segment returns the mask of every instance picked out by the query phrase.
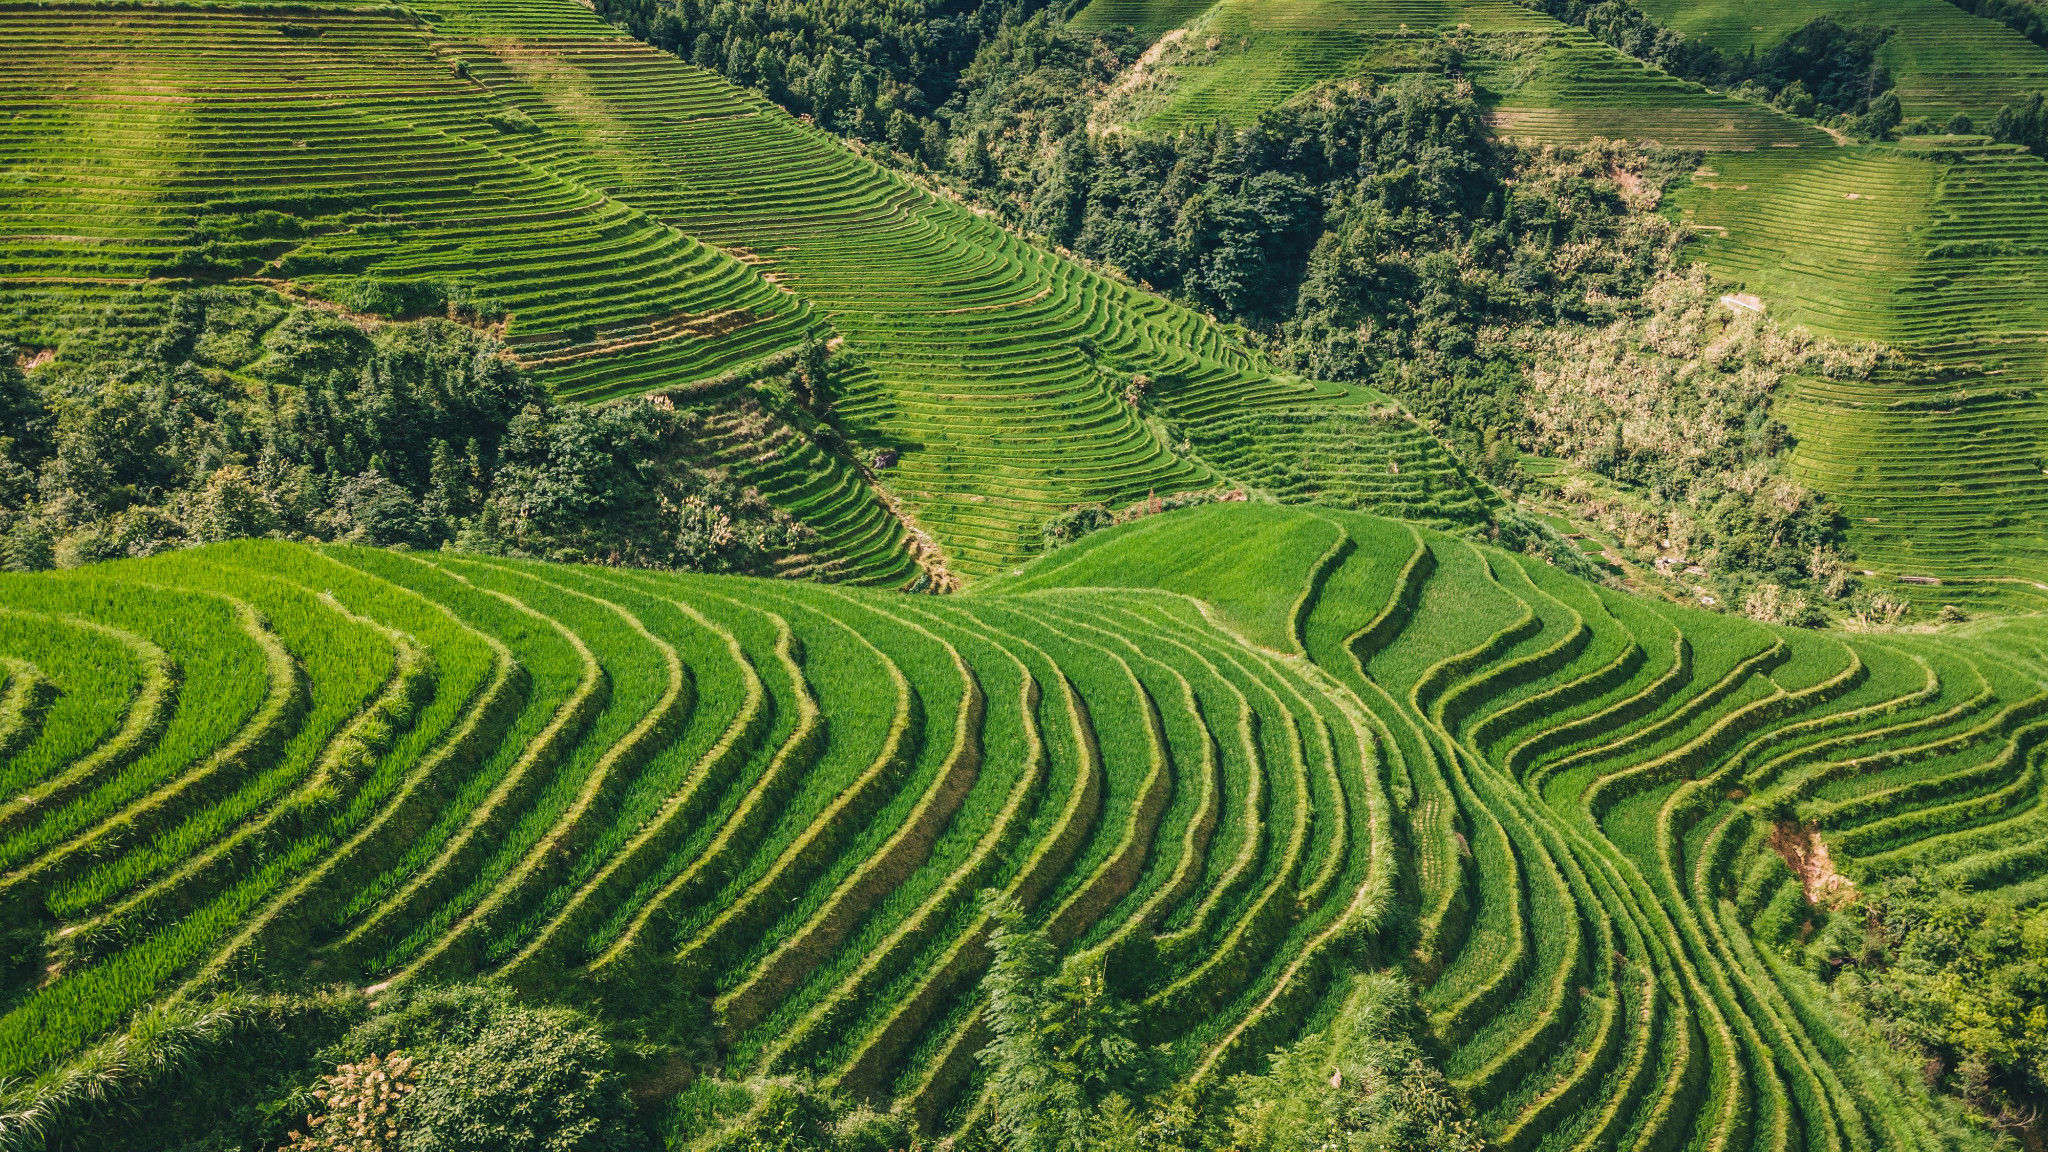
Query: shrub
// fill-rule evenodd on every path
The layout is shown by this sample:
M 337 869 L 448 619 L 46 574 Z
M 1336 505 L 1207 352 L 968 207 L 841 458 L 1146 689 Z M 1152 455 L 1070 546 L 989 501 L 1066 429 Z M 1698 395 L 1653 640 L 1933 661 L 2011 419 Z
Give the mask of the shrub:
M 391 318 L 404 318 L 428 315 L 444 310 L 448 302 L 447 287 L 442 281 L 433 279 L 392 279 L 370 276 L 361 276 L 340 282 L 330 292 L 336 302 L 351 310 Z
M 1077 505 L 1049 520 L 1041 530 L 1046 552 L 1055 550 L 1098 530 L 1165 512 L 1217 502 L 1241 502 L 1247 497 L 1242 489 L 1223 491 L 1201 491 L 1173 493 L 1163 497 L 1156 494 L 1114 512 L 1101 502 Z
M 400 1135 L 398 1109 L 417 1086 L 413 1078 L 414 1058 L 396 1052 L 389 1057 L 374 1055 L 358 1063 L 340 1065 L 333 1074 L 323 1077 L 323 1087 L 313 1094 L 324 1106 L 325 1112 L 308 1118 L 309 1133 L 294 1132 L 285 1152 L 396 1152 Z
M 1014 900 L 990 903 L 996 926 L 988 942 L 994 957 L 982 984 L 989 1000 L 985 1015 L 994 1038 L 981 1054 L 996 1102 L 995 1129 L 1011 1152 L 1077 1152 L 1088 1147 L 1098 1123 L 1095 1108 L 1140 1086 L 1152 1070 L 1148 1054 L 1129 1038 L 1136 1020 L 1131 1009 L 1111 993 L 1098 959 L 1059 966 L 1057 951 L 1043 931 L 1028 929 Z
M 524 110 L 514 107 L 488 112 L 483 117 L 486 123 L 502 132 L 513 134 L 532 134 L 542 132 L 541 128 Z
M 1571 542 L 1548 524 L 1511 506 L 1505 506 L 1495 514 L 1491 532 L 1500 546 L 1543 558 L 1547 562 L 1576 577 L 1597 583 L 1606 582 L 1607 576 Z
M 216 470 L 189 503 L 184 518 L 193 540 L 202 543 L 262 535 L 278 527 L 278 517 L 255 482 L 249 469 L 240 465 L 229 465 Z
M 1838 915 L 1804 948 L 1809 966 L 1832 979 L 1837 996 L 1875 1021 L 1888 1042 L 1926 1059 L 1923 1074 L 1963 1097 L 1999 1126 L 2017 1126 L 2039 1116 L 2048 1098 L 2048 909 L 2016 907 L 1998 896 L 1968 892 L 1956 884 L 1925 875 L 1905 875 L 1864 891 L 1846 915 Z
M 1412 1148 L 1437 1152 L 1476 1152 L 1484 1145 L 1443 1074 L 1430 1065 L 1413 1037 L 1421 1023 L 1410 987 L 1396 976 L 1382 974 L 1364 977 L 1329 1027 L 1274 1055 L 1271 1071 L 1262 1076 L 1239 1076 L 1230 1084 L 1236 1099 L 1228 1120 L 1229 1146 L 1249 1152 L 1403 1152 Z
M 1049 520 L 1041 530 L 1046 550 L 1051 551 L 1071 543 L 1090 533 L 1110 526 L 1116 522 L 1114 516 L 1104 504 L 1089 503 L 1075 506 Z
M 1857 119 L 1855 127 L 1858 133 L 1877 139 L 1885 139 L 1903 121 L 1903 110 L 1896 92 L 1885 92 L 1870 103 L 1869 110 Z
M 529 408 L 509 423 L 492 494 L 474 525 L 458 539 L 463 547 L 492 552 L 523 553 L 558 560 L 583 560 L 702 571 L 761 572 L 809 542 L 815 534 L 721 470 L 700 470 L 687 463 L 697 450 L 698 418 L 658 401 L 635 400 L 593 408 Z
M 1890 36 L 1890 29 L 1871 26 L 1845 26 L 1828 16 L 1817 16 L 1767 52 L 1755 67 L 1756 78 L 1770 88 L 1789 91 L 1793 84 L 1802 87 L 1817 104 L 1845 112 L 1860 112 L 1890 88 L 1891 80 L 1885 69 L 1876 63 L 1876 52 Z
M 349 542 L 386 546 L 397 544 L 420 546 L 431 542 L 434 536 L 432 527 L 411 495 L 391 480 L 374 470 L 348 479 L 338 487 L 334 497 L 334 510 L 328 517 L 337 538 Z
M 1989 128 L 1989 135 L 1998 142 L 2016 144 L 2040 156 L 2048 156 L 2048 94 L 2037 93 L 2016 107 L 2009 105 L 2001 107 L 1995 115 Z
M 317 1140 L 361 1125 L 373 1143 L 303 1145 L 313 1149 L 352 1147 L 410 1152 L 626 1152 L 647 1146 L 613 1063 L 612 1048 L 588 1018 L 567 1009 L 527 1007 L 496 986 L 427 987 L 398 994 L 322 1056 L 337 1069 L 324 1080 L 321 1112 L 308 1119 Z M 380 1106 L 396 1119 L 378 1129 L 354 1118 Z
M 566 1012 L 506 1011 L 467 1043 L 444 1043 L 426 1050 L 418 1088 L 400 1105 L 402 1152 L 457 1152 L 481 1147 L 512 1152 L 607 1152 L 635 1147 L 638 1141 L 631 1123 L 631 1106 L 609 1064 L 609 1048 L 593 1029 Z

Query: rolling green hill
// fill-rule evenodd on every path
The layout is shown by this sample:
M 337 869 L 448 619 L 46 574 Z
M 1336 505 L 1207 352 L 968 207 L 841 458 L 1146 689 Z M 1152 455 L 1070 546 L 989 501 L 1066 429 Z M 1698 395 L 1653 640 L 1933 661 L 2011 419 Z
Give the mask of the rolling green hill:
M 0 69 L 0 97 L 19 111 L 0 125 L 0 153 L 22 193 L 0 204 L 0 335 L 69 354 L 73 332 L 142 327 L 163 311 L 169 291 L 197 282 L 254 283 L 363 318 L 448 312 L 501 331 L 511 352 L 567 397 L 594 399 L 658 389 L 692 394 L 817 332 L 833 335 L 859 363 L 834 399 L 839 419 L 860 444 L 896 449 L 899 462 L 879 479 L 887 507 L 845 458 L 734 453 L 735 470 L 826 533 L 826 553 L 848 573 L 890 583 L 907 578 L 899 513 L 961 577 L 990 573 L 1037 550 L 1040 525 L 1071 504 L 1215 486 L 1233 478 L 1175 452 L 1121 395 L 1132 375 L 1150 376 L 1153 410 L 1179 424 L 1219 409 L 1290 417 L 1229 435 L 1276 436 L 1266 454 L 1313 454 L 1294 427 L 1344 391 L 1274 377 L 1258 357 L 1205 319 L 1036 248 L 717 78 L 624 36 L 571 0 L 499 5 L 480 1 L 443 4 L 423 19 L 406 10 L 356 7 L 190 8 L 22 5 L 0 14 L 16 51 Z M 1445 523 L 1469 518 L 1470 488 L 1440 510 Z M 1370 482 L 1349 489 L 1347 502 L 1372 508 L 1381 497 Z
M 1953 582 L 1995 578 L 1978 592 L 2037 602 L 2048 571 L 2048 405 L 2040 387 L 2048 367 L 2037 286 L 2043 271 L 2041 238 L 2048 216 L 2048 165 L 2016 149 L 1971 138 L 1924 137 L 1893 146 L 1804 155 L 1777 153 L 1715 157 L 1672 202 L 1702 232 L 1699 252 L 1716 271 L 1756 292 L 1776 315 L 1826 335 L 1891 344 L 1911 357 L 1862 381 L 1799 381 L 1779 407 L 1801 437 L 1795 461 L 1807 482 L 1842 503 L 1859 553 L 1874 566 Z
M 686 1084 L 810 1084 L 977 1149 L 1003 1104 L 984 1053 L 1003 1018 L 989 985 L 1006 898 L 1158 1064 L 1141 1109 L 1211 1108 L 1390 974 L 1414 988 L 1425 1071 L 1501 1152 L 1838 1152 L 1997 1149 L 1989 1083 L 1883 982 L 1936 978 L 1883 952 L 1913 926 L 1874 903 L 1903 891 L 1987 910 L 2028 948 L 2048 921 L 2048 302 L 2048 164 L 2018 147 L 1963 134 L 1844 144 L 1810 122 L 1679 80 L 1531 7 L 1505 0 L 1091 0 L 1072 24 L 1157 38 L 1123 82 L 1024 4 L 999 47 L 1083 63 L 1029 76 L 966 140 L 1117 196 L 1152 186 L 1079 154 L 1109 140 L 1175 191 L 1143 229 L 1108 211 L 1079 222 L 1140 249 L 1214 241 L 1233 277 L 1315 246 L 1332 368 L 1499 419 L 1465 461 L 1378 388 L 1304 379 L 1283 308 L 1258 332 L 1225 324 L 997 223 L 1042 220 L 1033 203 L 968 204 L 910 156 L 880 156 L 614 27 L 576 0 L 427 0 L 417 7 L 292 0 L 25 0 L 0 12 L 0 335 L 28 374 L 0 373 L 0 408 L 84 363 L 158 386 L 186 422 L 239 420 L 172 387 L 183 373 L 272 414 L 230 429 L 205 491 L 104 483 L 78 512 L 90 452 L 140 437 L 118 419 L 21 469 L 10 452 L 42 429 L 0 429 L 0 567 L 0 599 L 0 1147 L 97 1147 L 145 1093 L 178 1093 L 200 1063 L 172 1032 L 230 993 L 301 1005 L 474 980 L 592 1013 L 635 1059 L 636 1107 L 664 1108 Z M 670 409 L 689 469 L 735 475 L 818 533 L 746 577 L 551 563 L 474 534 L 439 550 L 350 546 L 344 532 L 169 530 L 22 561 L 17 523 L 110 533 L 202 499 L 379 477 L 374 448 L 278 480 L 275 331 L 314 310 L 350 336 L 437 317 L 486 334 L 455 359 L 527 369 L 500 423 L 525 430 L 551 392 L 586 415 Z M 1605 387 L 1650 364 L 1676 401 L 1632 418 L 1707 439 L 1693 465 L 1734 476 L 1711 501 L 1782 499 L 1835 502 L 1863 589 L 1948 608 L 1866 632 L 1769 626 L 1573 578 L 1575 555 L 1467 469 L 1510 478 L 1532 331 L 1563 316 L 1687 363 L 1615 359 Z M 1275 165 L 1208 202 L 1165 143 L 1220 154 L 1250 138 L 1146 135 L 1255 117 L 1335 78 L 1442 69 L 1453 52 L 1497 135 L 1538 145 L 1657 139 L 1704 163 L 1658 206 L 1668 152 L 1589 149 L 1548 174 L 1490 141 L 1461 82 L 1417 118 L 1454 107 L 1493 194 L 1342 203 L 1360 191 L 1458 179 L 1414 140 L 1313 188 Z M 1936 0 L 1869 0 L 1836 16 L 1895 26 L 1883 50 L 1910 115 L 1977 115 L 2048 84 L 2048 52 Z M 1643 0 L 1654 17 L 1731 53 L 1771 45 L 1821 10 Z M 1806 334 L 1885 346 L 1874 371 L 1777 379 L 1756 364 Z M 1673 269 L 1678 246 L 1707 265 L 1682 333 L 1620 298 Z M 506 452 L 535 502 L 608 479 L 603 443 L 581 470 Z M 197 325 L 193 357 L 123 365 L 201 298 L 244 324 Z M 1729 589 L 1819 585 L 1837 535 L 1792 573 L 1775 537 Z M 1770 413 L 1683 410 L 1679 385 L 1716 372 Z M 1554 240 L 1482 263 L 1509 198 Z M 484 465 L 438 439 L 432 481 L 458 494 Z M 731 532 L 698 488 L 656 526 Z M 1427 357 L 1381 363 L 1365 354 L 1405 315 Z M 1096 110 L 1030 88 L 1052 74 L 1111 86 Z M 1643 537 L 1688 535 L 1673 501 L 1639 510 Z M 84 421 L 83 385 L 49 389 L 48 422 Z M 831 352 L 829 394 L 802 396 L 792 373 Z M 1611 228 L 1627 269 L 1579 281 Z M 1301 238 L 1265 236 L 1264 209 L 1299 215 Z M 407 382 L 348 393 L 403 409 Z M 1728 308 L 1775 319 L 1731 334 Z M 1437 210 L 1460 228 L 1400 230 Z
M 1719 0 L 1706 4 L 1645 0 L 1639 5 L 1663 25 L 1737 56 L 1753 48 L 1761 53 L 1815 17 L 1826 15 L 1845 25 L 1868 25 L 1892 30 L 1877 58 L 1890 72 L 1907 115 L 1946 120 L 1960 110 L 1984 122 L 2003 104 L 2015 104 L 2048 87 L 2048 53 L 1999 23 L 1971 15 L 1944 0 L 1865 0 L 1853 3 L 1757 3 L 1752 0 Z
M 1761 941 L 1807 916 L 1800 883 L 1768 843 L 1792 813 L 1826 833 L 1836 869 L 1858 884 L 1917 867 L 2021 881 L 2039 869 L 2011 851 L 2037 838 L 2048 671 L 2038 619 L 1866 639 L 1767 628 L 1583 585 L 1533 561 L 1377 517 L 1216 504 L 1150 518 L 1084 540 L 968 595 L 929 600 L 784 582 L 626 572 L 464 556 L 248 542 L 46 575 L 0 577 L 6 803 L 0 810 L 0 893 L 14 929 L 37 941 L 0 1014 L 0 1071 L 13 1078 L 84 1060 L 138 1008 L 229 985 L 424 980 L 482 974 L 630 1020 L 679 997 L 709 996 L 727 1071 L 804 1071 L 943 1132 L 986 1108 L 972 1054 L 985 1038 L 976 980 L 989 961 L 981 888 L 1015 896 L 1064 953 L 1095 952 L 1178 1079 L 1207 1085 L 1295 1035 L 1358 970 L 1393 963 L 1415 974 L 1443 1065 L 1498 1147 L 1819 1146 L 1850 1131 L 1883 1148 L 1975 1146 L 1974 1138 L 1816 982 Z
M 1216 3 L 1197 11 L 1095 0 L 1074 21 L 1081 27 L 1129 25 L 1167 38 L 1105 106 L 1112 120 L 1167 131 L 1223 117 L 1247 118 L 1335 77 L 1426 68 L 1448 32 L 1500 135 L 1553 143 L 1602 136 L 1648 138 L 1713 153 L 1692 183 L 1673 194 L 1666 209 L 1696 229 L 1690 253 L 1738 289 L 1759 296 L 1771 318 L 1830 338 L 1882 344 L 1898 353 L 1865 379 L 1792 379 L 1772 408 L 1793 429 L 1795 477 L 1844 508 L 1849 543 L 1865 569 L 1914 578 L 1902 589 L 1918 596 L 2034 606 L 2048 589 L 2048 427 L 2042 404 L 2040 207 L 2048 169 L 2021 150 L 1975 137 L 1908 136 L 1891 145 L 1835 147 L 1811 126 L 1765 107 L 1723 99 L 1650 68 L 1586 34 L 1521 5 L 1365 2 Z M 1997 108 L 2048 87 L 2048 53 L 2002 25 L 1934 0 L 1845 8 L 1643 3 L 1652 19 L 1732 55 L 1765 51 L 1818 15 L 1891 30 L 1879 54 L 1910 117 L 1968 112 L 1982 126 Z
M 1598 137 L 1655 139 L 1675 147 L 1714 149 L 1829 145 L 1825 135 L 1768 107 L 1732 100 L 1666 75 L 1536 10 L 1505 0 L 1407 3 L 1373 0 L 1229 0 L 1205 6 L 1130 5 L 1114 0 L 1092 0 L 1073 20 L 1079 28 L 1129 26 L 1167 38 L 1143 80 L 1107 109 L 1109 116 L 1149 130 L 1169 131 L 1223 119 L 1245 121 L 1325 81 L 1358 74 L 1387 75 L 1421 68 L 1420 54 L 1439 32 L 1459 31 L 1466 65 L 1500 134 L 1536 142 L 1567 143 Z M 1161 24 L 1178 14 L 1184 25 Z

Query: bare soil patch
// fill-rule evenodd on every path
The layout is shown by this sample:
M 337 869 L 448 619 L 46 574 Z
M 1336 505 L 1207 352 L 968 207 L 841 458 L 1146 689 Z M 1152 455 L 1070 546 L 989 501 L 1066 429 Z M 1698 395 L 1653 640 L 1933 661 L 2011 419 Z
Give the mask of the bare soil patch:
M 1775 824 L 1770 840 L 1771 845 L 1800 879 L 1806 900 L 1811 906 L 1838 909 L 1855 899 L 1854 883 L 1834 869 L 1828 849 L 1817 828 L 1787 820 Z

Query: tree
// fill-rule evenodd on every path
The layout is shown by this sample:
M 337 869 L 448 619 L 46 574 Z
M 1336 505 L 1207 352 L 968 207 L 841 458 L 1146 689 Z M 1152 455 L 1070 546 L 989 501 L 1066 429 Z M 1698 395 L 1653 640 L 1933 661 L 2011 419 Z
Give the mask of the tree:
M 1994 117 L 1988 133 L 1998 142 L 2016 144 L 2040 156 L 2048 156 L 2048 94 L 2036 93 L 2018 106 L 2002 106 Z
M 1803 956 L 1809 969 L 1831 980 L 1836 994 L 1874 1021 L 1887 1042 L 1924 1059 L 1923 1074 L 2008 1128 L 2036 1122 L 2048 1109 L 2048 907 L 2021 907 L 1995 894 L 1970 892 L 1936 875 L 1920 873 L 1891 878 L 1861 891 L 1855 904 L 1826 916 L 1823 926 L 1803 945 L 1788 936 L 1778 945 Z
M 1363 976 L 1329 1027 L 1276 1054 L 1266 1075 L 1238 1077 L 1230 1083 L 1235 1102 L 1227 1121 L 1229 1147 L 1247 1152 L 1475 1152 L 1484 1146 L 1448 1081 L 1427 1061 L 1413 1037 L 1421 1024 L 1409 985 L 1389 973 Z
M 1903 121 L 1903 113 L 1901 104 L 1896 92 L 1886 91 L 1870 102 L 1868 111 L 1858 119 L 1856 127 L 1859 133 L 1877 139 L 1885 139 Z
M 807 335 L 798 352 L 797 362 L 790 372 L 788 378 L 791 393 L 801 406 L 818 416 L 822 417 L 829 413 L 831 406 L 831 367 L 832 355 L 829 344 L 815 333 Z
M 1149 1055 L 1130 1038 L 1135 1014 L 1111 994 L 1101 969 L 1058 964 L 1055 948 L 1042 930 L 1027 929 L 1020 907 L 989 892 L 983 899 L 994 925 L 989 942 L 994 958 L 982 986 L 988 998 L 986 1017 L 994 1038 L 980 1056 L 990 1073 L 997 1133 L 1010 1152 L 1081 1152 L 1091 1146 L 1098 1123 L 1096 1108 L 1111 1096 L 1124 1096 L 1139 1088 L 1150 1069 Z

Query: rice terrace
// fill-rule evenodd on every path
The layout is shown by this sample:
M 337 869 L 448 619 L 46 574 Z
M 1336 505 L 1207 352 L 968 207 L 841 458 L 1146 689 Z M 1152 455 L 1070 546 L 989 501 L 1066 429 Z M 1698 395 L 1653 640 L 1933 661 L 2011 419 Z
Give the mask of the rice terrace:
M 1847 1152 L 2041 1149 L 2048 1127 L 2048 7 L 2021 0 L 5 0 L 0 51 L 0 1152 L 655 1152 L 1466 1152 Z

